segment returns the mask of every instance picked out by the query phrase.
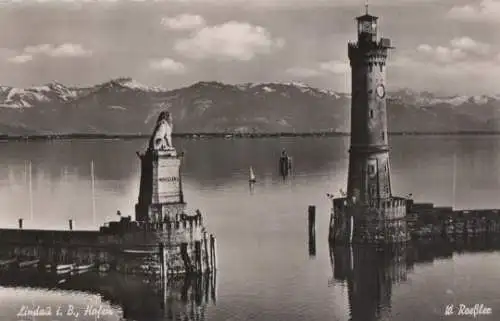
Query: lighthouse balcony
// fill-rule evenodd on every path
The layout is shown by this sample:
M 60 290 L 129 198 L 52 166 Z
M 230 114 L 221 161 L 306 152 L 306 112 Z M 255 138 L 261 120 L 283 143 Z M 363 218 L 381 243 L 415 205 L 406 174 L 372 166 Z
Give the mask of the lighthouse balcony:
M 351 62 L 351 63 L 356 62 L 362 62 L 368 59 L 378 59 L 376 60 L 384 63 L 388 56 L 387 51 L 390 47 L 388 47 L 384 44 L 380 42 L 378 43 L 375 42 L 366 44 L 362 44 L 351 42 L 348 45 L 348 56 Z

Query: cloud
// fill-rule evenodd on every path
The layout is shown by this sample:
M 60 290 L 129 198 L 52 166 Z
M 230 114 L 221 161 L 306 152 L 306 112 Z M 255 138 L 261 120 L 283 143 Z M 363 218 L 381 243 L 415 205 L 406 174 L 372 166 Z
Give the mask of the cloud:
M 450 42 L 452 47 L 468 52 L 474 53 L 482 55 L 487 54 L 490 50 L 490 46 L 487 44 L 482 43 L 474 40 L 468 37 L 462 37 L 460 38 L 456 38 L 451 40 Z
M 482 22 L 486 21 L 491 22 L 500 22 L 500 1 L 496 0 L 483 0 L 477 5 L 473 5 L 455 6 L 447 13 L 447 17 L 461 21 Z
M 286 74 L 287 73 L 292 76 L 300 78 L 309 78 L 316 77 L 322 75 L 322 74 L 323 73 L 316 69 L 312 68 L 295 67 L 291 67 L 286 70 Z
M 185 68 L 184 64 L 181 63 L 169 58 L 165 58 L 157 60 L 152 60 L 150 63 L 150 68 L 156 70 L 162 71 L 166 73 L 173 74 L 180 74 L 184 73 L 186 68 Z
M 205 25 L 205 21 L 203 17 L 199 15 L 183 14 L 173 17 L 166 17 L 162 18 L 161 23 L 164 26 L 170 29 L 179 30 L 183 30 L 196 29 Z
M 84 57 L 92 55 L 92 52 L 83 48 L 83 46 L 79 44 L 66 43 L 58 46 L 47 44 L 42 44 L 34 46 L 29 46 L 24 49 L 24 54 L 42 54 L 53 57 Z
M 416 52 L 422 59 L 426 60 L 428 59 L 442 63 L 452 63 L 464 60 L 467 58 L 472 58 L 475 56 L 479 56 L 483 57 L 490 52 L 490 45 L 476 41 L 468 37 L 461 37 L 459 38 L 455 38 L 450 41 L 448 46 L 438 46 L 434 47 L 427 44 L 422 44 L 417 47 Z
M 412 75 L 404 77 L 399 76 L 397 85 L 402 88 L 418 88 L 419 90 L 438 91 L 442 90 L 447 91 L 449 95 L 458 94 L 482 94 L 486 92 L 493 93 L 498 93 L 497 83 L 500 82 L 500 60 L 493 59 L 469 61 L 465 63 L 459 62 L 445 64 L 417 59 L 408 55 L 404 55 L 396 58 L 389 66 L 391 74 L 408 75 Z
M 177 41 L 174 47 L 176 51 L 188 57 L 195 59 L 200 59 L 213 58 L 219 60 L 233 60 L 248 61 L 253 59 L 256 55 L 269 53 L 284 46 L 284 40 L 280 38 L 273 38 L 269 32 L 263 27 L 235 21 L 231 21 L 220 25 L 205 27 L 197 31 L 188 38 Z
M 306 0 L 308 1 L 300 0 L 254 0 L 250 1 L 246 0 L 155 0 L 158 1 L 185 4 L 205 4 L 223 6 L 236 6 L 243 5 L 248 6 L 271 7 L 305 7 L 326 6 L 330 7 L 341 6 L 356 6 L 362 8 L 364 5 L 366 0 Z M 376 5 L 403 5 L 411 3 L 434 2 L 438 2 L 435 0 L 378 0 Z
M 320 64 L 320 69 L 334 74 L 346 74 L 350 69 L 350 65 L 346 62 L 344 61 L 335 60 L 326 62 Z
M 32 55 L 22 54 L 20 55 L 19 55 L 8 58 L 8 62 L 14 63 L 17 64 L 22 64 L 30 61 L 33 60 L 33 56 Z
M 442 90 L 446 91 L 450 94 L 478 94 L 488 92 L 493 93 L 498 92 L 496 85 L 500 80 L 500 53 L 494 51 L 490 45 L 479 42 L 467 37 L 451 39 L 447 45 L 433 46 L 423 43 L 414 50 L 396 52 L 393 61 L 388 64 L 392 74 L 397 75 L 398 85 L 402 87 L 408 87 L 431 91 Z M 411 75 L 410 78 L 404 75 Z
M 49 44 L 41 44 L 32 46 L 28 46 L 23 49 L 21 53 L 16 53 L 11 50 L 8 51 L 12 53 L 7 56 L 7 61 L 11 63 L 18 64 L 22 64 L 33 60 L 38 55 L 43 55 L 51 57 L 83 57 L 92 56 L 92 51 L 84 49 L 82 45 L 78 44 L 67 43 L 56 46 Z
M 111 4 L 134 3 L 162 3 L 178 5 L 200 5 L 237 7 L 241 6 L 250 7 L 277 8 L 294 8 L 335 7 L 356 7 L 363 8 L 365 0 L 276 0 L 254 0 L 250 1 L 246 0 L 0 0 L 0 5 L 11 4 L 39 4 L 43 5 L 52 3 L 57 4 L 81 5 L 92 4 Z M 437 0 L 378 0 L 377 5 L 401 6 L 414 3 L 418 4 L 438 2 Z
M 460 49 L 456 48 L 450 48 L 442 46 L 433 47 L 427 44 L 423 44 L 417 47 L 417 52 L 423 55 L 425 59 L 430 59 L 438 61 L 442 63 L 449 63 L 465 58 L 466 54 Z
M 338 75 L 346 75 L 350 71 L 350 67 L 348 63 L 344 61 L 334 60 L 330 61 L 318 63 L 311 67 L 292 67 L 287 69 L 285 72 L 295 77 L 303 78 L 307 78 L 320 77 L 327 76 L 331 74 Z

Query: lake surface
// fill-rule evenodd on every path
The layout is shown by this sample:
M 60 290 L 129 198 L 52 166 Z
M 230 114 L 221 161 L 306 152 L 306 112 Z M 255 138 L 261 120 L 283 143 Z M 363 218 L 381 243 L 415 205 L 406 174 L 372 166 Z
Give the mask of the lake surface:
M 469 320 L 472 316 L 443 316 L 448 304 L 473 306 L 479 304 L 492 309 L 492 314 L 477 317 L 486 320 L 498 320 L 500 316 L 500 273 L 500 254 L 493 243 L 445 245 L 441 252 L 432 247 L 409 248 L 394 256 L 372 253 L 370 249 L 330 250 L 327 241 L 330 205 L 325 193 L 339 194 L 339 189 L 346 189 L 349 137 L 333 138 L 240 139 L 174 140 L 178 151 L 186 151 L 182 169 L 185 200 L 190 208 L 203 211 L 206 228 L 217 236 L 218 266 L 215 301 L 205 305 L 203 315 L 191 319 L 218 320 L 389 320 Z M 0 193 L 0 226 L 16 228 L 19 218 L 24 218 L 24 228 L 67 229 L 69 217 L 73 219 L 75 229 L 94 229 L 106 221 L 118 219 L 115 211 L 120 210 L 123 215 L 132 215 L 138 194 L 140 170 L 136 152 L 145 149 L 146 140 L 103 141 L 1 142 Z M 391 170 L 393 194 L 405 196 L 411 192 L 416 202 L 432 202 L 438 205 L 452 205 L 456 208 L 500 208 L 500 136 L 440 137 L 413 137 L 391 136 Z M 98 320 L 121 320 L 124 308 L 99 296 L 71 290 L 50 290 L 0 287 L 0 319 L 5 320 L 33 320 L 16 316 L 22 305 L 81 306 L 91 302 L 109 306 L 114 315 L 101 315 Z M 316 254 L 309 255 L 307 228 L 307 207 L 316 204 Z M 294 174 L 285 181 L 279 176 L 277 161 L 282 148 L 286 148 L 294 161 Z M 248 170 L 252 165 L 258 180 L 252 190 L 248 184 Z M 90 173 L 92 160 L 95 168 L 95 196 L 93 202 Z M 75 318 L 40 317 L 35 320 L 75 320 Z M 81 317 L 77 320 L 96 320 L 95 316 Z M 29 187 L 31 165 L 31 194 Z

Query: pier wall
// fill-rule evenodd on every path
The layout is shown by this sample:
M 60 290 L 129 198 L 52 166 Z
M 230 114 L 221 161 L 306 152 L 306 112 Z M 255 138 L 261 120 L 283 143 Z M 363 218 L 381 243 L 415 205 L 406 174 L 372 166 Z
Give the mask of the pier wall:
M 201 222 L 201 215 L 192 216 L 182 215 L 177 221 L 173 222 L 141 224 L 137 222 L 131 222 L 129 218 L 124 218 L 119 222 L 114 222 L 98 231 L 72 231 L 12 229 L 0 229 L 0 260 L 9 260 L 15 257 L 17 261 L 38 259 L 45 264 L 59 265 L 70 264 L 85 264 L 106 265 L 121 271 L 135 273 L 145 268 L 149 270 L 159 268 L 167 274 L 201 273 L 215 270 L 216 265 L 215 242 L 215 236 L 207 234 Z
M 450 237 L 469 236 L 485 234 L 496 234 L 500 233 L 500 210 L 496 209 L 458 210 L 454 210 L 450 207 L 436 207 L 431 203 L 414 203 L 410 201 L 408 211 L 408 223 L 412 237 L 416 238 L 427 237 L 436 237 L 441 236 Z

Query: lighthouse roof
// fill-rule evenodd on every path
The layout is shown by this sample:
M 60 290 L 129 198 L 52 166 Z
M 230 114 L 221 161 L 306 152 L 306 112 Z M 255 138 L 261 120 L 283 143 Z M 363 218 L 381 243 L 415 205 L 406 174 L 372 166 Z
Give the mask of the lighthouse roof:
M 361 21 L 374 21 L 378 20 L 378 17 L 368 14 L 364 14 L 364 15 L 356 17 L 356 20 Z

